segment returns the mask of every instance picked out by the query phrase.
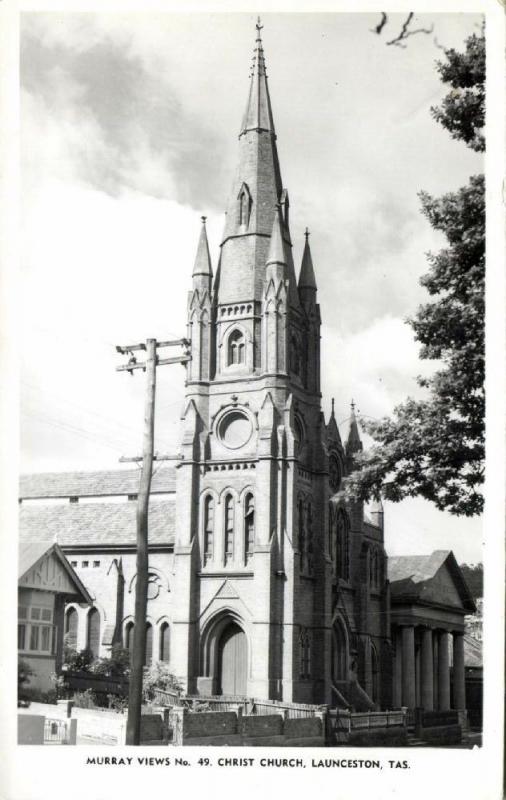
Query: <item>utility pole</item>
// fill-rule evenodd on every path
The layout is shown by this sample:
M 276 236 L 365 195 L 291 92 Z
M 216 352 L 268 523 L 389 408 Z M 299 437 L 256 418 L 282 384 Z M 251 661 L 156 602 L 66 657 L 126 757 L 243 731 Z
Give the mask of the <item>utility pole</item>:
M 156 339 L 147 339 L 146 343 L 127 346 L 117 346 L 116 350 L 123 355 L 131 354 L 128 364 L 117 367 L 117 371 L 127 371 L 133 375 L 133 370 L 140 369 L 146 372 L 146 387 L 144 421 L 143 448 L 142 456 L 124 460 L 142 461 L 142 465 L 136 513 L 137 538 L 136 547 L 136 575 L 133 648 L 131 656 L 131 665 L 126 740 L 126 745 L 139 745 L 143 681 L 143 670 L 145 663 L 148 570 L 148 525 L 149 499 L 153 468 L 153 461 L 157 458 L 154 453 L 154 432 L 156 385 L 156 366 L 178 363 L 185 364 L 192 356 L 186 355 L 161 360 L 156 353 L 158 348 L 180 345 L 187 349 L 189 343 L 184 339 L 157 343 Z M 134 352 L 139 350 L 147 352 L 145 362 L 138 363 Z

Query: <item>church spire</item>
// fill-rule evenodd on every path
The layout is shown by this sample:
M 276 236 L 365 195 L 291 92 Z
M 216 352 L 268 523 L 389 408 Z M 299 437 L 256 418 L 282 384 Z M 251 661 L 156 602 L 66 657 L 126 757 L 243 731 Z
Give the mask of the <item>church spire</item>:
M 198 276 L 203 276 L 212 278 L 212 268 L 209 248 L 206 227 L 206 216 L 201 217 L 202 224 L 192 276 L 194 278 Z
M 247 104 L 239 135 L 239 160 L 235 178 L 227 207 L 225 228 L 221 245 L 220 278 L 216 299 L 218 304 L 227 304 L 242 301 L 261 301 L 271 234 L 278 203 L 284 203 L 281 230 L 285 246 L 286 276 L 289 282 L 289 302 L 292 307 L 300 308 L 291 247 L 288 220 L 288 204 L 281 177 L 273 118 L 266 73 L 264 51 L 261 36 L 261 25 L 258 20 L 256 27 L 256 39 Z
M 275 132 L 272 111 L 268 87 L 261 31 L 263 27 L 258 16 L 256 27 L 257 33 L 251 73 L 251 80 L 248 100 L 242 123 L 240 136 L 250 130 L 271 132 L 275 136 Z
M 298 285 L 299 290 L 304 289 L 308 289 L 316 291 L 317 287 L 309 242 L 309 231 L 307 227 L 304 236 L 305 234 L 305 243 Z
M 347 455 L 351 456 L 355 453 L 362 450 L 363 448 L 360 436 L 358 424 L 355 412 L 355 404 L 352 399 L 351 405 L 350 426 L 346 446 Z

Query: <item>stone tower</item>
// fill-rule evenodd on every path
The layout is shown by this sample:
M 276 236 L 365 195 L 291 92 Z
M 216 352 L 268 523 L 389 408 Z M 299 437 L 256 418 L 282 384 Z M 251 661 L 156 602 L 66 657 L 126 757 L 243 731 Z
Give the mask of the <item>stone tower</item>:
M 228 203 L 220 257 L 213 277 L 204 217 L 188 300 L 188 331 L 192 359 L 187 368 L 186 397 L 182 420 L 181 460 L 178 466 L 176 533 L 174 565 L 172 670 L 194 691 L 306 701 L 328 701 L 330 676 L 331 570 L 328 529 L 329 487 L 328 432 L 320 406 L 320 315 L 308 232 L 306 238 L 298 285 L 295 276 L 289 221 L 289 198 L 282 182 L 259 21 L 258 25 L 249 94 L 239 136 L 239 162 Z

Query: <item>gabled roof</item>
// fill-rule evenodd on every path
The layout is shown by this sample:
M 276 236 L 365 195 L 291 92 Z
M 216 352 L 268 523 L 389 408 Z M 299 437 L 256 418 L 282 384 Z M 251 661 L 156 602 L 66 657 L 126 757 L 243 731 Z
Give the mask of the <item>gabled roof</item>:
M 106 503 L 28 505 L 20 507 L 19 521 L 20 541 L 24 543 L 35 543 L 42 539 L 57 539 L 61 547 L 105 545 L 134 545 L 136 541 L 136 502 L 125 501 L 124 503 Z M 149 513 L 149 543 L 153 545 L 170 544 L 174 541 L 175 521 L 175 497 L 165 500 L 151 501 Z
M 442 567 L 446 566 L 452 578 L 461 601 L 464 608 L 472 612 L 475 610 L 475 603 L 452 551 L 446 550 L 439 550 L 427 555 L 403 556 L 392 557 L 388 558 L 388 573 L 391 589 L 391 596 L 393 600 L 423 600 L 423 596 L 440 571 Z
M 20 490 L 19 495 L 21 499 L 45 498 L 125 495 L 136 494 L 139 488 L 140 471 L 136 469 L 122 470 L 96 471 L 84 472 L 58 472 L 29 474 L 20 476 Z M 174 467 L 164 467 L 154 472 L 151 488 L 151 494 L 175 492 L 176 471 Z
M 45 558 L 54 558 L 65 572 L 71 584 L 75 589 L 74 593 L 79 599 L 79 601 L 91 604 L 92 600 L 86 588 L 67 560 L 61 548 L 55 542 L 46 539 L 37 541 L 21 541 L 19 545 L 18 580 L 21 581 L 29 571 Z

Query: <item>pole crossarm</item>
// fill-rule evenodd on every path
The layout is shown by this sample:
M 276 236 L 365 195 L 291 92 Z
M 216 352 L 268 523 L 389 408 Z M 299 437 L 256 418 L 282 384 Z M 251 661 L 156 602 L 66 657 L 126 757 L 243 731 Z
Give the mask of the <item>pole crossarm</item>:
M 154 461 L 177 460 L 178 456 L 159 454 L 154 453 L 154 438 L 156 379 L 157 366 L 179 364 L 184 364 L 192 359 L 188 352 L 190 344 L 185 338 L 160 342 L 152 337 L 145 342 L 126 346 L 116 346 L 116 351 L 122 355 L 131 355 L 128 363 L 116 367 L 116 371 L 126 371 L 133 375 L 133 370 L 142 369 L 146 374 L 146 390 L 144 416 L 143 456 L 121 457 L 120 462 L 133 462 L 142 464 L 141 468 L 136 515 L 136 572 L 134 628 L 129 693 L 126 740 L 127 745 L 140 745 L 141 714 L 143 690 L 143 671 L 146 660 L 146 629 L 148 574 L 148 524 L 149 500 Z M 181 346 L 185 351 L 184 355 L 168 358 L 158 358 L 157 349 L 172 346 Z M 145 351 L 146 358 L 145 362 L 137 362 L 135 351 Z
M 144 372 L 146 368 L 146 362 L 137 362 L 134 357 L 131 361 L 126 364 L 122 365 L 116 367 L 116 371 L 126 371 L 132 373 L 136 369 L 142 369 Z M 177 363 L 184 364 L 191 360 L 191 356 L 187 355 L 177 357 L 173 357 L 165 359 L 160 359 L 156 356 L 156 366 L 163 365 L 173 364 Z
M 173 346 L 189 347 L 190 343 L 185 337 L 180 339 L 163 341 L 155 343 L 155 348 L 163 348 Z M 116 351 L 119 353 L 124 355 L 138 350 L 146 351 L 146 343 L 136 343 L 138 344 L 130 345 L 116 346 Z

